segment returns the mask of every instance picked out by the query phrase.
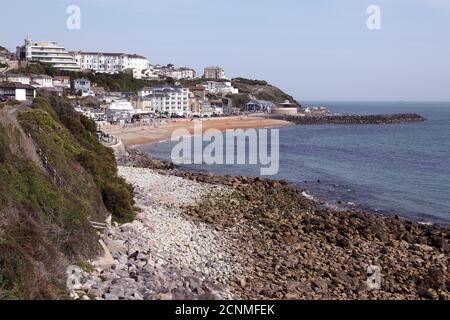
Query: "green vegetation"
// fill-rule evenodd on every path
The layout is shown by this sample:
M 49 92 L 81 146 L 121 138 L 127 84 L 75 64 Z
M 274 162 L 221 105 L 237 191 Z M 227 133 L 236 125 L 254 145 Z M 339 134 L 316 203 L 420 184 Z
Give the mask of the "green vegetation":
M 265 86 L 269 84 L 266 81 L 262 80 L 257 80 L 242 78 L 238 77 L 233 79 L 234 82 L 238 82 L 243 84 L 254 85 L 260 85 Z
M 8 66 L 9 65 L 5 63 L 1 63 L 0 61 L 0 69 L 3 68 L 7 68 Z
M 97 216 L 106 216 L 106 211 L 100 202 L 85 196 L 86 192 L 75 193 L 56 185 L 46 173 L 32 157 L 32 147 L 16 125 L 5 121 L 5 117 L 1 114 L 2 120 L 0 127 L 0 262 L 0 299 L 31 299 L 56 298 L 61 296 L 64 288 L 64 269 L 61 263 L 63 259 L 71 260 L 77 257 L 90 256 L 97 251 L 96 236 L 88 221 L 88 215 L 97 212 Z M 96 190 L 91 188 L 93 183 L 85 185 L 86 190 L 95 195 Z M 79 171 L 80 177 L 87 178 L 87 174 Z M 84 182 L 80 178 L 79 183 Z
M 84 271 L 90 273 L 92 273 L 94 271 L 94 267 L 88 261 L 82 260 L 78 262 L 77 265 L 79 267 Z
M 75 161 L 91 174 L 97 187 L 101 190 L 102 199 L 106 207 L 117 221 L 126 222 L 133 219 L 136 211 L 134 204 L 132 187 L 117 175 L 117 167 L 113 151 L 100 143 L 96 136 L 96 127 L 94 122 L 86 117 L 74 111 L 70 103 L 60 97 L 50 96 L 46 98 L 40 97 L 36 98 L 32 110 L 21 113 L 19 117 L 21 124 L 48 156 L 50 161 L 62 172 L 63 178 L 70 182 L 74 171 L 67 167 L 63 167 L 62 157 L 69 157 L 71 161 Z M 37 132 L 43 129 L 48 133 L 45 137 Z M 64 155 L 57 151 L 65 151 Z M 58 150 L 54 150 L 56 146 L 59 146 Z
M 132 187 L 117 175 L 116 163 L 112 151 L 104 146 L 97 140 L 95 123 L 75 112 L 65 99 L 56 97 L 40 97 L 35 99 L 32 108 L 18 114 L 18 122 L 5 110 L 0 110 L 0 299 L 44 299 L 65 298 L 66 267 L 71 264 L 77 264 L 84 268 L 90 268 L 85 261 L 100 253 L 96 233 L 89 221 L 104 221 L 111 211 L 115 220 L 123 222 L 133 219 L 135 212 Z M 44 165 L 37 153 L 32 141 L 24 133 L 30 134 L 34 142 L 46 157 L 49 165 Z M 54 169 L 60 180 L 50 173 L 49 166 Z
M 0 103 L 0 109 L 4 108 L 6 106 L 14 106 L 22 104 L 18 101 L 14 100 L 9 100 L 11 101 L 5 101 L 7 102 Z

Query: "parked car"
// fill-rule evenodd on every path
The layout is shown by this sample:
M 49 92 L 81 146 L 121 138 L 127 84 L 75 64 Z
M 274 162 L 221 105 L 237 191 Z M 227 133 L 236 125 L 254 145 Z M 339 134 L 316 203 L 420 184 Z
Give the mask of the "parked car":
M 6 96 L 2 95 L 0 95 L 0 102 L 5 102 L 9 100 Z

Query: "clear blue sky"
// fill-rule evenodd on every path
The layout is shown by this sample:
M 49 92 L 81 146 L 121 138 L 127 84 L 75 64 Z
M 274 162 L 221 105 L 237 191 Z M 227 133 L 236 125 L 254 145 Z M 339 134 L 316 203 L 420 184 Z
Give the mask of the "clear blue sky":
M 8 1 L 0 5 L 15 14 L 2 14 L 0 21 L 0 44 L 13 50 L 29 34 L 34 40 L 55 40 L 71 50 L 117 51 L 143 54 L 150 58 L 151 63 L 174 64 L 193 67 L 199 72 L 207 65 L 222 65 L 228 75 L 264 79 L 279 86 L 300 100 L 425 100 L 450 101 L 450 0 L 227 0 L 223 1 L 205 0 L 125 0 L 31 0 L 26 1 Z M 82 12 L 82 30 L 71 31 L 66 28 L 66 7 L 71 4 L 80 5 Z M 371 3 L 381 7 L 382 29 L 378 31 L 369 31 L 366 26 L 366 9 Z

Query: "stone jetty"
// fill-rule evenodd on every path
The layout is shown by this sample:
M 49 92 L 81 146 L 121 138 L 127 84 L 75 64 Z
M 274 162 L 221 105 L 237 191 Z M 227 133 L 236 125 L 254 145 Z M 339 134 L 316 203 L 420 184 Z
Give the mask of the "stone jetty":
M 299 125 L 313 125 L 336 124 L 390 124 L 407 123 L 422 122 L 427 120 L 423 116 L 413 113 L 407 113 L 403 114 L 372 115 L 307 115 L 271 115 L 271 118 L 276 119 L 289 121 Z

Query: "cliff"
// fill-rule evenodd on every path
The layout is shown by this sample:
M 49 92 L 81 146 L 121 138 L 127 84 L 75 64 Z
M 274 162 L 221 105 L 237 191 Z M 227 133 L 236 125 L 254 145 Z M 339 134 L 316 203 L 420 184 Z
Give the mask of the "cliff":
M 35 100 L 32 106 L 7 106 L 0 110 L 0 299 L 53 299 L 67 297 L 66 286 L 66 270 L 69 265 L 87 266 L 86 260 L 95 257 L 100 251 L 96 234 L 89 221 L 103 222 L 111 212 L 116 221 L 130 221 L 134 216 L 133 188 L 117 176 L 116 162 L 111 150 L 101 145 L 97 140 L 95 133 L 95 123 L 76 113 L 66 101 L 60 98 L 40 97 Z

